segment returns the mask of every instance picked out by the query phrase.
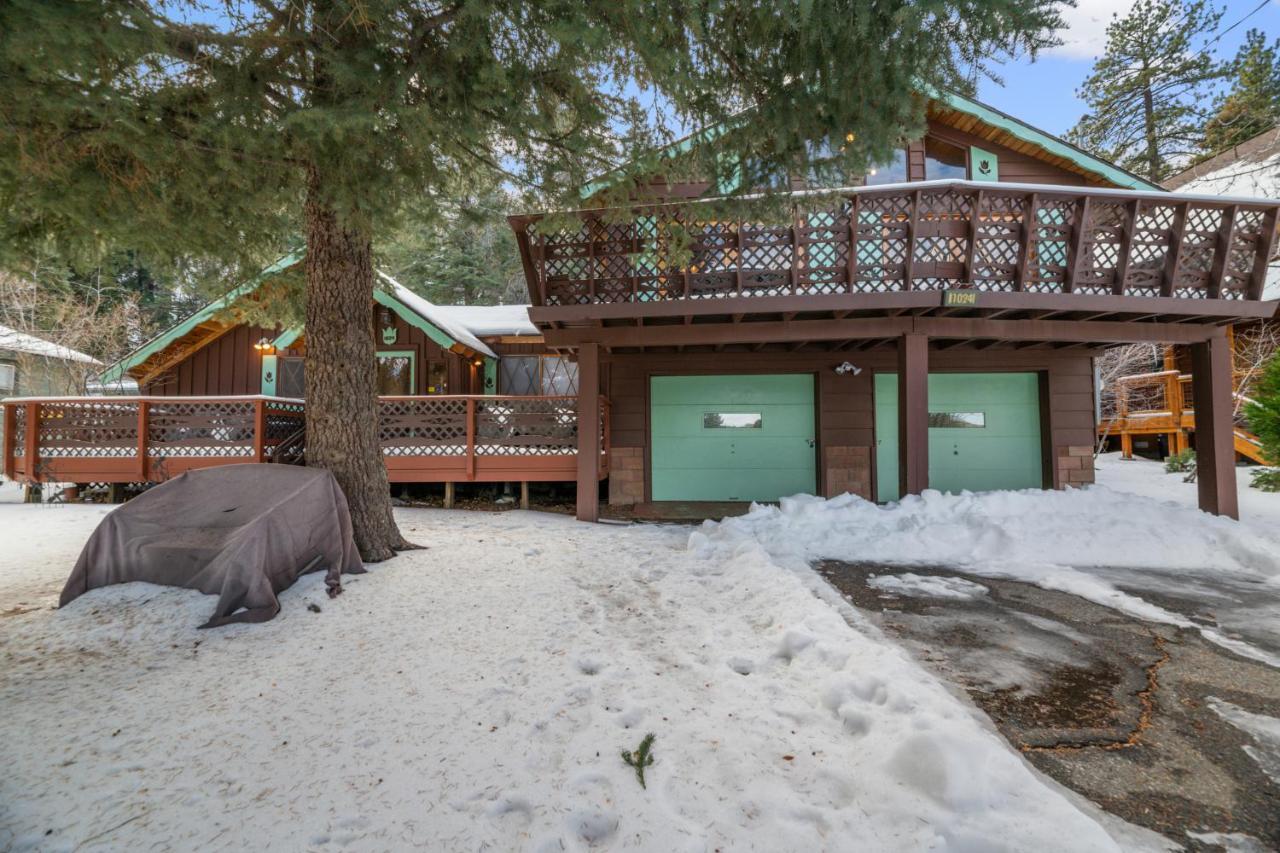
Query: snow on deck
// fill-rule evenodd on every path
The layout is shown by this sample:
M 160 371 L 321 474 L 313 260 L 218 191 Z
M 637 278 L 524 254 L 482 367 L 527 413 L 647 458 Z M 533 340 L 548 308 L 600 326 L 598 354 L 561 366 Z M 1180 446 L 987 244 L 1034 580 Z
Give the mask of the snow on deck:
M 1117 849 L 1102 827 L 1032 771 L 981 718 L 824 588 L 816 573 L 782 567 L 766 550 L 743 540 L 702 555 L 688 549 L 689 528 L 589 525 L 551 514 L 396 510 L 407 537 L 430 546 L 376 566 L 330 602 L 316 573 L 282 594 L 282 614 L 266 624 L 197 631 L 215 601 L 196 592 L 136 584 L 91 592 L 59 612 L 52 606 L 84 540 L 108 507 L 0 505 L 0 849 L 336 849 L 725 850 Z M 645 791 L 619 756 L 648 732 L 658 735 Z

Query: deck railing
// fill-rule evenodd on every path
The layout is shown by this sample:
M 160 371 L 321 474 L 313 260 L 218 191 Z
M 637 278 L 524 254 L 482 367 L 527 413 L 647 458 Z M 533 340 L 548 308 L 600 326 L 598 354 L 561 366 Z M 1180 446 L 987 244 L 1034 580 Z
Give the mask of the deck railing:
M 1260 300 L 1280 203 L 1102 189 L 954 181 L 933 182 L 791 195 L 789 212 L 765 222 L 726 218 L 722 208 L 699 204 L 642 206 L 628 211 L 583 211 L 572 215 L 513 217 L 534 304 L 545 306 L 735 297 L 873 293 L 970 288 L 983 291 Z
M 3 472 L 10 479 L 46 482 L 158 482 L 196 468 L 243 462 L 297 462 L 305 456 L 305 403 L 299 399 L 256 397 L 109 397 L 13 399 L 3 402 Z M 578 413 L 576 397 L 438 397 L 385 397 L 379 399 L 379 437 L 392 482 L 574 480 L 576 475 Z M 602 467 L 607 474 L 609 404 L 601 399 Z

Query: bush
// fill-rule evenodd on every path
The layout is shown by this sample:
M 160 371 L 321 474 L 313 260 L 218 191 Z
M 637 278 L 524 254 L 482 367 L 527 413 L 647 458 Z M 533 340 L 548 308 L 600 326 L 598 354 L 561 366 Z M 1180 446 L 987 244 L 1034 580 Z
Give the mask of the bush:
M 1191 449 L 1185 449 L 1165 459 L 1165 469 L 1167 473 L 1184 473 L 1193 470 L 1195 466 L 1195 451 Z
M 1274 468 L 1260 468 L 1253 471 L 1251 475 L 1251 486 L 1265 492 L 1280 492 L 1280 469 Z
M 1272 357 L 1254 385 L 1251 395 L 1252 401 L 1244 408 L 1249 429 L 1258 436 L 1261 443 L 1263 454 L 1270 463 L 1280 466 L 1280 354 Z M 1265 477 L 1266 472 L 1259 472 L 1255 477 L 1255 486 L 1258 475 Z

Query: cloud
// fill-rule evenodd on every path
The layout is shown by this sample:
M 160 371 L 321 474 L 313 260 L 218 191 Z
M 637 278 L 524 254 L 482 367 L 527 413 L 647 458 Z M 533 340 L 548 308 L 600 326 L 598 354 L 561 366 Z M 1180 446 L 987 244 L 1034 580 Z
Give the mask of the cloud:
M 1136 0 L 1077 0 L 1076 8 L 1064 8 L 1062 14 L 1067 26 L 1057 33 L 1064 43 L 1060 46 L 1046 52 L 1046 55 L 1072 59 L 1092 59 L 1103 52 L 1106 39 L 1105 30 L 1115 14 L 1122 16 L 1128 13 Z

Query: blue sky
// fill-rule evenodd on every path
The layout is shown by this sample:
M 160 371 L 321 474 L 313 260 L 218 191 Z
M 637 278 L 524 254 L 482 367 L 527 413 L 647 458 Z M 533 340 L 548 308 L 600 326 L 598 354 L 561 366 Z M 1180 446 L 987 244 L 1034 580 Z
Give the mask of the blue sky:
M 1093 61 L 1105 44 L 1105 28 L 1114 13 L 1127 13 L 1134 0 L 1078 0 L 1077 8 L 1064 11 L 1070 28 L 1061 34 L 1066 44 L 1040 56 L 1034 64 L 1025 59 L 1009 62 L 997 71 L 1003 79 L 1003 86 L 987 81 L 979 83 L 979 99 L 1042 129 L 1058 135 L 1065 134 L 1085 111 L 1084 105 L 1076 96 L 1076 90 L 1091 70 Z M 1233 57 L 1249 28 L 1261 29 L 1271 41 L 1280 35 L 1280 0 L 1269 0 L 1264 7 L 1221 38 L 1213 47 L 1220 60 Z M 1225 29 L 1258 7 L 1261 0 L 1227 0 L 1219 29 Z

